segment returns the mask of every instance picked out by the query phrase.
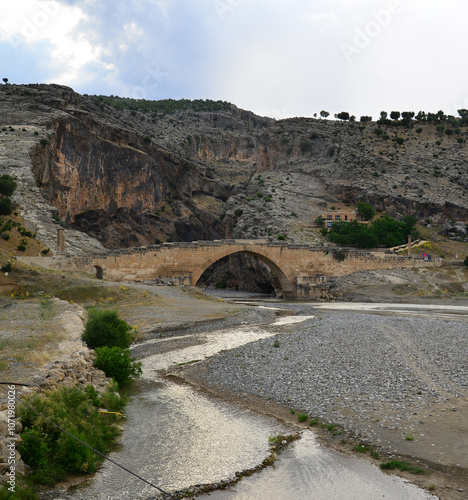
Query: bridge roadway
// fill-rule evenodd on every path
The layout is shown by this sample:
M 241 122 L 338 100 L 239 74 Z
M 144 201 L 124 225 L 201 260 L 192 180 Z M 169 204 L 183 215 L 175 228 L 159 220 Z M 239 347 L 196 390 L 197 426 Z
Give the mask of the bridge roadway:
M 378 252 L 368 252 L 359 250 L 303 245 L 293 245 L 282 242 L 269 242 L 265 240 L 216 240 L 212 241 L 197 241 L 186 243 L 166 243 L 152 246 L 109 251 L 105 253 L 88 253 L 81 255 L 60 254 L 54 257 L 18 257 L 19 261 L 45 268 L 91 273 L 102 279 L 113 281 L 141 281 L 161 278 L 168 279 L 179 285 L 196 285 L 205 270 L 223 257 L 241 252 L 256 256 L 270 268 L 279 279 L 284 297 L 317 297 L 327 292 L 329 277 L 345 275 L 364 270 L 401 268 L 403 267 L 440 266 L 440 261 L 428 261 Z

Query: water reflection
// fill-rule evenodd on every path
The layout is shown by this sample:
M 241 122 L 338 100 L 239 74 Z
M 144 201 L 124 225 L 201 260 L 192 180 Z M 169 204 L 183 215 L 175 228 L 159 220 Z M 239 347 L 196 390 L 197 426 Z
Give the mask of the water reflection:
M 127 419 L 120 449 L 111 455 L 114 460 L 162 488 L 169 491 L 200 483 L 208 483 L 232 477 L 234 472 L 258 465 L 268 455 L 268 436 L 289 431 L 274 419 L 263 417 L 232 405 L 208 399 L 190 387 L 169 383 L 139 382 L 137 386 L 141 391 L 133 396 L 131 404 L 127 408 Z M 155 495 L 154 489 L 110 463 L 104 463 L 90 486 L 72 495 L 78 499 L 145 499 Z
M 274 335 L 296 322 L 313 319 L 313 316 L 281 317 L 270 325 L 243 326 L 200 335 L 201 344 L 147 357 L 143 361 L 143 378 L 132 387 L 132 399 L 126 410 L 127 418 L 120 448 L 110 455 L 113 459 L 166 491 L 180 490 L 196 484 L 216 482 L 233 477 L 235 472 L 254 467 L 262 462 L 268 453 L 268 436 L 280 433 L 289 433 L 293 430 L 276 421 L 230 404 L 209 398 L 190 386 L 180 385 L 160 379 L 156 371 L 175 364 L 208 357 L 224 349 L 230 349 L 258 339 Z M 213 493 L 209 498 L 223 500 L 233 498 L 244 500 L 342 499 L 346 500 L 379 498 L 420 500 L 435 498 L 398 478 L 384 475 L 381 471 L 364 461 L 343 456 L 319 446 L 311 432 L 306 432 L 305 437 L 284 454 L 276 464 L 251 478 L 244 478 L 233 491 Z M 154 498 L 156 491 L 149 486 L 110 463 L 105 463 L 89 486 L 71 494 L 74 499 L 130 500 Z M 151 344 L 168 340 L 150 340 Z
M 317 444 L 311 432 L 306 432 L 301 440 L 296 442 L 283 454 L 275 465 L 265 470 L 260 474 L 244 479 L 228 491 L 215 492 L 209 495 L 201 495 L 196 498 L 208 500 L 301 500 L 305 499 L 322 500 L 375 500 L 381 498 L 388 500 L 415 500 L 438 499 L 431 495 L 395 476 L 386 475 L 371 464 L 353 457 L 347 457 L 323 448 Z

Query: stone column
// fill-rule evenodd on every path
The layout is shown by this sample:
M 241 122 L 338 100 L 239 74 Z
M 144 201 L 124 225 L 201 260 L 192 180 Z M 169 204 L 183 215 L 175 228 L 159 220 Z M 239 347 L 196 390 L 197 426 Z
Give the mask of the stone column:
M 59 228 L 58 230 L 57 228 L 57 255 L 66 253 L 65 252 L 65 231 L 63 228 Z

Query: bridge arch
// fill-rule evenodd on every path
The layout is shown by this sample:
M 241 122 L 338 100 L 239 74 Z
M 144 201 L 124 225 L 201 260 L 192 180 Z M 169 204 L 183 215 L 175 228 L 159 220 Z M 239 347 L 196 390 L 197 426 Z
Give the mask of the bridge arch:
M 269 267 L 279 280 L 284 295 L 289 296 L 294 293 L 294 290 L 291 281 L 281 267 L 268 257 L 257 251 L 236 248 L 234 249 L 224 249 L 215 256 L 207 260 L 201 265 L 192 271 L 192 284 L 196 285 L 202 275 L 210 266 L 227 256 L 236 254 L 237 253 L 243 253 L 255 256 Z
M 96 264 L 94 264 L 91 270 L 91 274 L 92 274 L 98 279 L 103 280 L 104 278 L 105 270 L 103 266 Z

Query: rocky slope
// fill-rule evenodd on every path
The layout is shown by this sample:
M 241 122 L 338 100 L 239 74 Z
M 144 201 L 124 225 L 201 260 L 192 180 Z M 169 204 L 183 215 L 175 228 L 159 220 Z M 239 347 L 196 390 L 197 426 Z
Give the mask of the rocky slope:
M 282 234 L 289 242 L 316 243 L 322 240 L 313 225 L 314 218 L 326 209 L 349 209 L 358 201 L 368 201 L 381 211 L 407 213 L 439 223 L 449 220 L 468 220 L 466 126 L 443 133 L 454 126 L 447 122 L 414 124 L 411 129 L 400 126 L 299 118 L 278 121 L 258 116 L 226 103 L 213 108 L 189 105 L 168 114 L 140 102 L 142 109 L 129 109 L 129 101 L 77 94 L 70 88 L 54 85 L 5 85 L 0 88 L 0 171 L 18 176 L 20 184 L 16 201 L 22 205 L 39 237 L 53 239 L 57 223 L 83 232 L 67 235 L 67 251 L 152 244 L 161 241 L 183 241 L 226 238 L 267 238 L 275 241 Z

